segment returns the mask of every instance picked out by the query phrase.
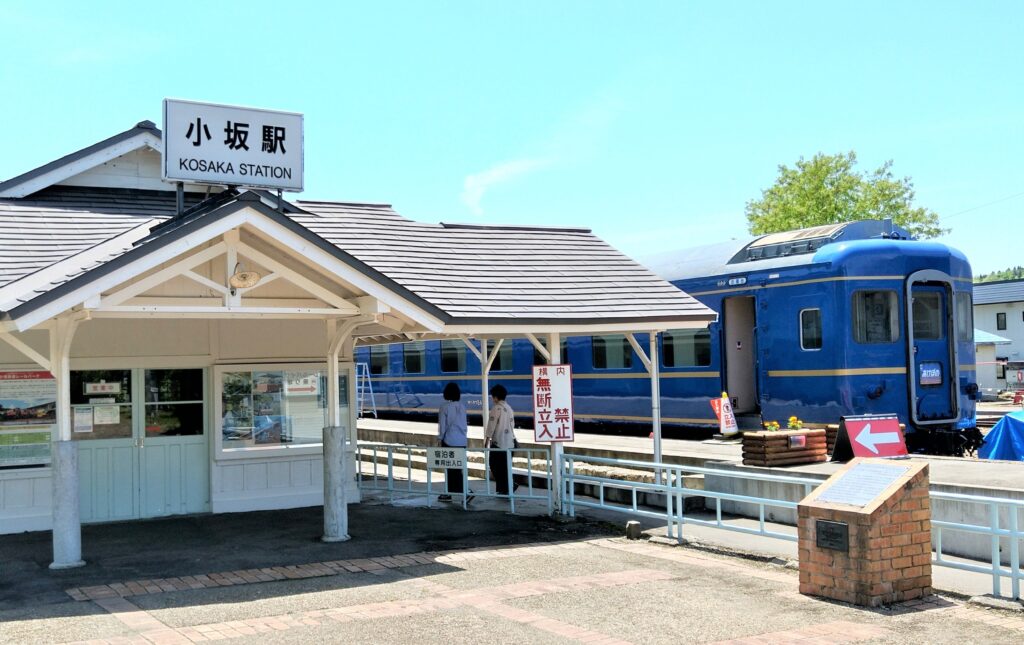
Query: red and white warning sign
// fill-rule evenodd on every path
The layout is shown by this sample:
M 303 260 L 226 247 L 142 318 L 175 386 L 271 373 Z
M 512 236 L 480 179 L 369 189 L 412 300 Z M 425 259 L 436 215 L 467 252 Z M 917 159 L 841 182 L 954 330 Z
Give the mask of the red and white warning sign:
M 726 392 L 723 392 L 720 398 L 711 399 L 710 403 L 719 421 L 720 427 L 720 433 L 725 436 L 733 435 L 739 433 L 737 421 L 732 408 L 731 402 Z
M 533 367 L 534 430 L 536 442 L 574 442 L 574 421 L 572 397 L 572 376 L 571 365 L 537 365 Z

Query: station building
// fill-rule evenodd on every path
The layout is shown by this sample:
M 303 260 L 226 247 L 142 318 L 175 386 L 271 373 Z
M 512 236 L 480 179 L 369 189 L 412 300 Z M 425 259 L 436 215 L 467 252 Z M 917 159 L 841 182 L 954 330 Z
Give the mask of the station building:
M 403 218 L 388 205 L 317 201 L 285 201 L 267 191 L 188 185 L 180 207 L 173 186 L 161 180 L 161 131 L 151 122 L 141 124 L 0 184 L 0 436 L 0 533 L 53 530 L 55 569 L 83 564 L 80 524 L 194 513 L 221 513 L 324 505 L 324 540 L 347 539 L 347 503 L 359 500 L 355 482 L 355 344 L 439 338 L 460 339 L 485 362 L 493 339 L 523 337 L 546 340 L 556 363 L 560 337 L 601 333 L 652 334 L 669 329 L 703 327 L 716 318 L 712 311 L 584 229 L 426 224 Z

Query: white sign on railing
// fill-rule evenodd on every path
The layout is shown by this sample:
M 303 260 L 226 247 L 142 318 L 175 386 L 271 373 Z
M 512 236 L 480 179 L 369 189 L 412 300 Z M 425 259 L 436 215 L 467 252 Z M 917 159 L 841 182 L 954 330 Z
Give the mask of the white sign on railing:
M 572 396 L 572 373 L 570 364 L 563 365 L 539 365 L 533 367 L 534 422 L 535 442 L 574 442 L 574 420 Z
M 440 447 L 428 447 L 427 452 L 428 468 L 431 470 L 454 469 L 460 469 L 465 467 L 466 463 L 466 454 L 467 452 L 465 448 Z
M 259 187 L 296 191 L 303 190 L 303 114 L 169 99 L 164 99 L 162 179 L 176 181 Z

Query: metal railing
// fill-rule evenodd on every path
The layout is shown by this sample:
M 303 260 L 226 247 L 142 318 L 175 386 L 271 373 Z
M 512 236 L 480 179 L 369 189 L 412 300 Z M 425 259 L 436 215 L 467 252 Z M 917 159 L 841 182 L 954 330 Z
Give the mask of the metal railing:
M 576 507 L 599 509 L 666 521 L 666 536 L 682 542 L 682 527 L 687 524 L 697 525 L 797 542 L 797 535 L 774 531 L 766 527 L 766 508 L 797 509 L 797 502 L 793 501 L 692 488 L 686 487 L 686 477 L 690 475 L 710 475 L 736 479 L 759 481 L 802 486 L 806 495 L 821 482 L 816 479 L 799 477 L 768 475 L 709 468 L 564 454 L 561 463 L 563 486 L 560 492 L 563 510 L 570 516 L 574 516 Z M 722 501 L 751 504 L 758 507 L 758 528 L 743 526 L 723 519 Z M 593 474 L 582 473 L 577 470 L 577 464 L 595 465 L 651 473 L 651 481 L 630 481 Z M 694 513 L 687 514 L 685 500 L 688 496 L 715 500 L 714 520 L 701 519 Z M 664 495 L 664 510 L 641 507 L 638 497 L 643 494 Z M 606 500 L 608 488 L 623 491 L 630 500 L 629 504 L 614 503 Z M 576 487 L 588 485 L 596 488 L 595 495 L 583 497 L 577 495 Z
M 1002 579 L 1010 580 L 1011 598 L 1021 600 L 1020 583 L 1023 577 L 1020 566 L 1020 546 L 1024 536 L 1018 521 L 1019 516 L 1024 509 L 1024 501 L 1002 498 L 939 492 L 933 492 L 929 493 L 931 502 L 942 501 L 983 507 L 989 520 L 987 524 L 974 524 L 932 519 L 931 524 L 933 531 L 935 556 L 932 561 L 934 565 L 991 575 L 993 596 L 1002 597 Z M 946 560 L 943 551 L 943 531 L 953 531 L 988 536 L 991 547 L 991 558 L 989 566 Z M 1008 567 L 1002 564 L 1002 545 L 1004 541 L 1009 552 Z M 1000 521 L 1001 511 L 1006 517 L 1005 527 Z
M 528 501 L 539 501 L 545 503 L 549 514 L 553 512 L 553 499 L 546 486 L 542 488 L 535 484 L 540 480 L 550 481 L 553 476 L 549 450 L 545 448 L 523 448 L 508 450 L 477 448 L 469 448 L 461 473 L 464 494 L 452 493 L 453 500 L 459 498 L 464 509 L 469 497 L 507 499 L 510 512 L 516 513 L 516 504 Z M 427 451 L 431 446 L 360 442 L 356 448 L 357 465 L 356 483 L 361 490 L 387 492 L 390 502 L 394 503 L 396 495 L 425 497 L 429 506 L 433 506 L 436 497 L 447 493 L 445 479 L 448 473 L 444 470 L 437 471 L 427 468 Z M 508 464 L 506 488 L 509 493 L 498 493 L 496 482 L 492 481 L 490 465 L 492 454 L 503 456 Z M 470 477 L 470 469 L 478 472 L 482 469 L 482 477 Z

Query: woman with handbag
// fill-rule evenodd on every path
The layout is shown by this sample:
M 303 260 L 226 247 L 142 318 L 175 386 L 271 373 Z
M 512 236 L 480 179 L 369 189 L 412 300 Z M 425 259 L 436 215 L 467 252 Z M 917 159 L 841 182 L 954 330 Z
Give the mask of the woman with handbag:
M 499 384 L 490 389 L 491 404 L 488 422 L 485 432 L 485 446 L 491 449 L 488 460 L 492 476 L 496 485 L 496 493 L 500 495 L 509 495 L 511 451 L 517 444 L 514 433 L 514 412 L 506 401 L 507 391 L 505 387 Z M 518 487 L 517 483 L 512 489 L 513 493 Z

